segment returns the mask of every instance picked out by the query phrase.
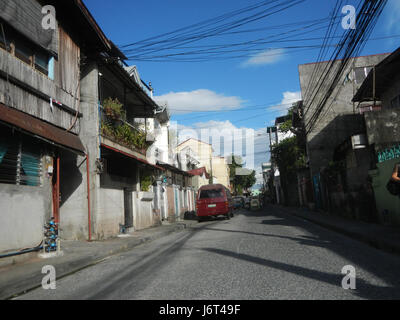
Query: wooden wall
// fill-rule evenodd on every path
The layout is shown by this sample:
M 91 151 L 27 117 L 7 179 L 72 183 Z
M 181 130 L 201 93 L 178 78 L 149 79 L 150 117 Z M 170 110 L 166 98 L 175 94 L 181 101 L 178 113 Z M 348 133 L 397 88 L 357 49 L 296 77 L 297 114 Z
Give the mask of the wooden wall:
M 35 70 L 28 64 L 17 58 L 0 48 L 0 69 L 15 78 L 71 108 L 75 110 L 79 110 L 80 89 L 79 85 L 80 81 L 79 67 L 80 57 L 80 49 L 60 27 L 60 50 L 59 59 L 55 63 L 55 79 L 54 81 L 45 75 Z M 53 110 L 50 105 L 50 101 L 46 101 L 31 94 L 18 86 L 14 85 L 0 77 L 0 102 L 17 109 L 62 128 L 69 129 L 74 122 L 75 115 L 58 108 L 55 104 Z M 79 133 L 79 119 L 71 132 Z

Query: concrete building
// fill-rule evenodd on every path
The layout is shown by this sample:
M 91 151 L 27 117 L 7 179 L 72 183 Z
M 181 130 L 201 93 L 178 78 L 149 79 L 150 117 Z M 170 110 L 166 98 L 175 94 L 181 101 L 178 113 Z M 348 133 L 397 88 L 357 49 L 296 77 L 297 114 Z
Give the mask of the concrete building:
M 205 185 L 208 185 L 211 177 L 209 173 L 207 172 L 205 167 L 200 167 L 202 168 L 193 169 L 189 171 L 188 172 L 193 175 L 192 181 L 193 185 L 193 186 L 196 191 L 197 192 L 199 188 Z
M 177 148 L 178 153 L 187 148 L 190 148 L 191 152 L 195 155 L 196 159 L 199 163 L 198 162 L 198 167 L 204 167 L 206 172 L 211 176 L 210 182 L 215 183 L 219 183 L 230 189 L 230 185 L 229 168 L 227 161 L 224 157 L 217 156 L 213 156 L 213 150 L 212 145 L 202 141 L 195 139 L 191 138 L 178 145 Z
M 205 167 L 207 172 L 213 175 L 213 171 L 212 162 L 213 152 L 212 145 L 208 143 L 195 139 L 191 138 L 183 142 L 177 146 L 177 152 L 179 153 L 186 148 L 189 147 L 196 156 L 197 161 L 199 161 L 199 167 Z
M 352 142 L 358 144 L 359 148 L 368 148 L 372 154 L 372 160 L 370 164 L 369 176 L 371 177 L 371 185 L 375 198 L 378 217 L 380 222 L 384 224 L 400 225 L 400 197 L 390 194 L 386 188 L 386 186 L 392 175 L 395 165 L 400 163 L 400 79 L 398 72 L 400 65 L 400 48 L 399 48 L 373 68 L 355 95 L 353 100 L 357 105 L 357 109 L 364 117 L 366 125 L 365 138 Z
M 82 63 L 87 55 L 94 55 L 99 48 L 105 48 L 104 38 L 91 26 L 92 18 L 81 1 L 47 1 L 47 5 L 53 5 L 58 13 L 53 28 L 45 31 L 42 27 L 42 4 L 35 0 L 19 1 L 3 0 L 0 4 L 0 21 L 3 32 L 0 38 L 0 209 L 0 252 L 38 246 L 43 238 L 43 225 L 53 216 L 59 222 L 76 214 L 83 215 L 76 232 L 86 238 L 88 234 L 88 191 L 85 176 L 88 152 L 85 143 L 79 137 L 84 129 L 83 114 L 85 109 L 81 102 L 82 98 L 80 76 L 85 77 L 85 69 Z M 70 203 L 79 213 L 71 209 L 66 216 L 65 208 Z M 71 194 L 79 187 L 79 198 L 72 199 Z
M 306 144 L 309 168 L 314 190 L 315 205 L 316 209 L 333 210 L 349 216 L 358 217 L 372 205 L 359 206 L 363 201 L 367 183 L 370 154 L 369 149 L 352 149 L 352 141 L 365 131 L 365 124 L 362 116 L 356 108 L 356 104 L 352 100 L 353 96 L 372 68 L 388 56 L 388 54 L 381 54 L 354 58 L 349 62 L 337 84 L 331 89 L 331 77 L 338 69 L 343 61 L 330 61 L 318 63 L 304 64 L 299 66 L 299 75 L 303 102 L 302 107 L 302 119 L 306 134 Z M 333 67 L 331 73 L 325 77 L 326 70 L 329 66 Z M 365 214 L 371 216 L 372 212 Z
M 214 156 L 212 158 L 212 167 L 213 183 L 217 183 L 223 185 L 230 190 L 231 190 L 230 177 L 230 172 L 226 157 Z

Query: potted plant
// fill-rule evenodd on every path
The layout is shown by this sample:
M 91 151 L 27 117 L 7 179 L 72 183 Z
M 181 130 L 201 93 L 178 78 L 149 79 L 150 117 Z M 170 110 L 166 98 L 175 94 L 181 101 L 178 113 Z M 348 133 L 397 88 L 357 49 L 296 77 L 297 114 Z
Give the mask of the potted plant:
M 122 105 L 117 98 L 113 99 L 111 97 L 104 100 L 103 105 L 104 111 L 107 117 L 114 120 L 120 120 L 123 116 L 124 112 L 123 111 Z

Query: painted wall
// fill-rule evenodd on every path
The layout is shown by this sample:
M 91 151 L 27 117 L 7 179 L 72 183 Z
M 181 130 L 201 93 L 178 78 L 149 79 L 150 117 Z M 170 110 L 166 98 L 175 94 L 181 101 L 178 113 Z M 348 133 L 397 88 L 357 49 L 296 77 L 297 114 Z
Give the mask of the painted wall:
M 212 152 L 212 147 L 210 144 L 200 141 L 193 139 L 189 139 L 181 144 L 177 147 L 177 151 L 179 154 L 183 148 L 188 147 L 193 150 L 193 151 L 196 155 L 196 159 L 201 163 L 197 166 L 199 167 L 206 167 L 207 171 L 207 172 L 211 172 L 211 164 Z
M 44 225 L 51 215 L 52 208 L 51 191 L 49 180 L 44 178 L 43 187 L 37 187 L 21 186 L 0 184 L 0 252 L 19 250 L 25 248 L 30 248 L 39 245 L 43 237 Z
M 139 230 L 151 227 L 155 225 L 155 221 L 153 213 L 153 203 L 149 196 L 155 194 L 148 192 L 138 192 L 134 191 L 136 192 L 132 192 L 134 211 L 133 209 L 134 219 L 134 229 Z
M 124 224 L 124 194 L 123 190 L 113 189 L 108 189 L 101 188 L 99 191 L 99 197 L 97 213 L 96 218 L 96 225 L 95 232 L 97 240 L 106 239 L 114 236 L 119 233 L 120 224 Z
M 213 176 L 217 179 L 218 183 L 223 185 L 229 189 L 230 189 L 229 167 L 225 158 L 219 157 L 214 157 L 212 158 L 213 172 Z M 215 180 L 214 183 L 216 183 Z
M 387 161 L 377 164 L 377 169 L 369 171 L 372 178 L 372 186 L 374 191 L 379 218 L 381 223 L 391 225 L 395 225 L 400 226 L 400 197 L 391 195 L 387 190 L 386 186 L 392 174 L 394 167 L 396 163 L 400 163 L 400 159 L 392 159 L 394 160 Z

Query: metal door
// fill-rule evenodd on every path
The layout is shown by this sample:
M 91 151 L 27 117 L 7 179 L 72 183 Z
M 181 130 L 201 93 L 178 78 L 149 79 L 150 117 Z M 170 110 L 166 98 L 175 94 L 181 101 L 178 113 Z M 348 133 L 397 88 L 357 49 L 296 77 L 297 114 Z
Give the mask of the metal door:
M 132 189 L 125 188 L 124 191 L 124 209 L 125 227 L 128 228 L 129 228 L 133 227 L 133 212 L 132 193 Z

